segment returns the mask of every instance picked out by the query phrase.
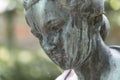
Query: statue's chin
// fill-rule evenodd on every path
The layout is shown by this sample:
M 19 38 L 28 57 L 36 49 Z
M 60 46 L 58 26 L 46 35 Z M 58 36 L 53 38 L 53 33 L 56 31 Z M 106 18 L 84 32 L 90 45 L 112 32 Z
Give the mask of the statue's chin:
M 78 55 L 75 57 L 68 57 L 70 56 L 69 53 L 65 53 L 65 50 L 63 49 L 64 50 L 60 49 L 62 50 L 59 49 L 57 50 L 45 51 L 46 53 L 52 61 L 56 64 L 61 68 L 65 70 L 69 69 L 73 68 L 72 69 L 80 67 L 80 64 L 81 66 L 83 62 L 88 58 L 90 54 L 88 53 L 75 53 Z
M 66 70 L 67 69 L 71 68 L 70 67 L 68 56 L 68 54 L 64 52 L 66 51 L 63 49 L 59 50 L 61 49 L 53 50 L 55 49 L 47 51 L 45 49 L 45 51 L 49 58 L 56 64 L 61 68 Z

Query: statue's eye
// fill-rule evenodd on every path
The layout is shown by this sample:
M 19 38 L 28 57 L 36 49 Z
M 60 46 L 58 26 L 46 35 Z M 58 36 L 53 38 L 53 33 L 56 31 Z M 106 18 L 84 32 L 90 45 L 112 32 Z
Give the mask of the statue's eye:
M 47 24 L 47 28 L 49 31 L 53 31 L 58 32 L 61 28 L 62 30 L 62 28 L 65 23 L 65 21 L 63 20 L 51 20 L 53 21 L 49 21 Z
M 54 26 L 52 26 L 51 29 L 53 31 L 59 31 L 60 27 L 56 25 Z
M 63 27 L 64 23 L 65 22 L 59 22 L 61 23 L 54 24 L 51 26 L 51 30 L 54 31 L 58 31 Z

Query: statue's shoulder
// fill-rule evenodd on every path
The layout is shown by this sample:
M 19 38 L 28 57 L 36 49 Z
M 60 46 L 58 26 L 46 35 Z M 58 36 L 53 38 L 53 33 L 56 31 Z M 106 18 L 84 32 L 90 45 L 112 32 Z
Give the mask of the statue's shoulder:
M 111 49 L 117 50 L 120 54 L 120 46 L 116 45 L 109 46 L 110 50 Z
M 109 62 L 110 66 L 110 70 L 108 74 L 107 72 L 107 77 L 104 79 L 101 80 L 120 80 L 120 46 L 112 45 L 114 46 L 109 46 L 111 56 L 110 57 Z
M 109 47 L 111 55 L 112 58 L 120 60 L 120 46 L 114 45 L 110 46 Z

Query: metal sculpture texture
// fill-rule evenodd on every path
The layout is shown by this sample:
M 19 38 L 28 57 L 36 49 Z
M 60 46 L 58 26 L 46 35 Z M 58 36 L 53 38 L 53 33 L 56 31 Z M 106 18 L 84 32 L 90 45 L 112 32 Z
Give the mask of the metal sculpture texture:
M 120 47 L 118 46 L 113 46 L 111 47 L 106 45 L 104 42 L 109 30 L 109 22 L 105 15 L 104 14 L 104 1 L 102 0 L 24 0 L 23 2 L 25 10 L 25 18 L 31 29 L 31 31 L 39 40 L 42 47 L 46 53 L 50 58 L 50 59 L 63 69 L 68 70 L 67 74 L 65 71 L 65 76 L 61 78 L 61 75 L 58 80 L 119 80 L 120 74 L 120 57 L 119 53 L 120 51 Z M 77 79 L 68 79 L 70 78 L 69 73 L 77 74 L 77 77 L 75 75 L 73 76 Z

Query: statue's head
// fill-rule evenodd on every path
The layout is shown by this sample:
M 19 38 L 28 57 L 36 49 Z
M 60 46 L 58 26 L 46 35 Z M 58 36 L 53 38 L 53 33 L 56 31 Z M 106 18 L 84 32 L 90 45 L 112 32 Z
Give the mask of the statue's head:
M 62 68 L 64 69 L 71 68 L 69 67 L 74 68 L 77 66 L 81 65 L 88 57 L 93 49 L 95 45 L 95 41 L 94 39 L 96 34 L 99 33 L 100 24 L 102 20 L 102 14 L 104 10 L 103 2 L 102 0 L 24 0 L 25 13 L 26 19 L 28 23 L 31 28 L 31 32 L 38 38 L 42 47 L 48 56 L 58 65 Z M 101 3 L 101 4 L 98 3 L 102 2 Z

